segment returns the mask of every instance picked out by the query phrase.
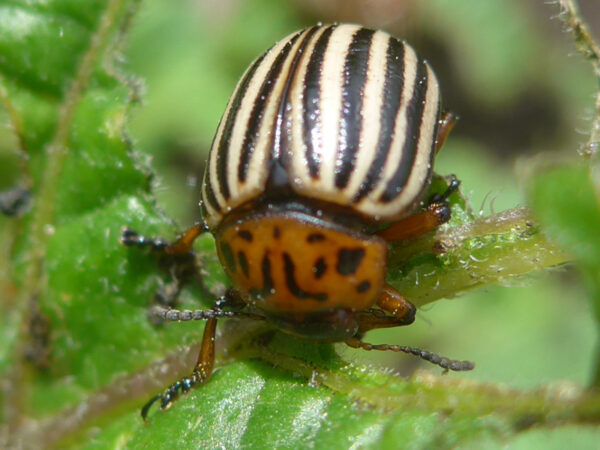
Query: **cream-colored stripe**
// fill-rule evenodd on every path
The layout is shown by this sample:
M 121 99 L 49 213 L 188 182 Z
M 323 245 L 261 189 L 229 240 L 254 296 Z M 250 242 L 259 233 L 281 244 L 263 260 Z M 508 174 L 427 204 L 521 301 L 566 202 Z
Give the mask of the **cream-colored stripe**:
M 240 158 L 249 120 L 256 102 L 262 101 L 262 99 L 256 99 L 261 87 L 272 65 L 289 40 L 293 36 L 291 35 L 286 38 L 274 46 L 265 56 L 263 60 L 255 72 L 253 77 L 247 88 L 246 93 L 239 106 L 235 123 L 232 130 L 229 145 L 227 170 L 227 174 L 231 195 L 228 207 L 232 207 L 238 205 L 240 201 L 239 197 L 243 196 L 243 191 L 247 191 L 257 181 L 252 179 L 252 171 L 248 169 L 246 181 L 242 186 L 238 180 L 238 169 Z M 259 140 L 249 162 L 262 157 L 262 155 L 258 155 L 256 151 L 263 136 L 260 136 Z M 275 92 L 271 92 L 271 99 L 276 99 Z
M 214 137 L 212 146 L 210 150 L 206 170 L 205 183 L 210 183 L 217 201 L 221 209 L 224 208 L 225 200 L 219 189 L 216 165 L 217 166 L 218 149 L 225 124 L 227 115 L 229 114 L 233 97 L 230 97 L 227 106 L 219 124 L 215 137 Z M 236 93 L 239 88 L 239 81 L 235 91 Z
M 403 146 L 407 138 L 407 107 L 413 95 L 417 74 L 417 67 L 418 59 L 413 49 L 404 43 L 404 69 L 403 76 L 404 84 L 401 96 L 401 102 L 399 107 L 394 130 L 394 135 L 391 142 L 387 160 L 384 166 L 383 172 L 377 185 L 368 195 L 368 201 L 361 202 L 361 210 L 364 204 L 364 209 L 376 213 L 379 211 L 383 212 L 384 205 L 379 204 L 379 199 L 385 188 L 395 172 L 402 157 Z
M 268 173 L 268 164 L 271 148 L 277 133 L 277 115 L 281 105 L 283 93 L 288 80 L 289 74 L 294 58 L 303 42 L 308 30 L 306 30 L 296 41 L 293 46 L 281 68 L 280 74 L 271 93 L 260 124 L 259 131 L 259 139 L 249 162 L 248 175 L 246 183 L 240 187 L 239 196 L 236 200 L 239 204 L 260 194 L 264 191 Z
M 204 172 L 202 183 L 202 189 L 201 193 L 202 197 L 202 201 L 206 209 L 207 217 L 204 218 L 208 224 L 220 220 L 221 215 L 219 209 L 215 209 L 208 200 L 207 187 L 210 183 L 214 193 L 214 182 L 210 175 L 211 160 L 216 152 L 213 148 L 214 147 L 218 137 L 222 134 L 222 125 L 225 119 L 222 116 L 217 127 L 217 131 L 210 149 Z M 228 104 L 226 110 L 227 110 Z
M 420 136 L 416 146 L 416 154 L 409 178 L 401 194 L 391 202 L 387 204 L 374 202 L 367 205 L 361 205 L 360 210 L 365 213 L 378 216 L 384 219 L 397 219 L 403 216 L 413 206 L 413 202 L 418 199 L 427 181 L 427 176 L 430 170 L 429 161 L 432 150 L 432 143 L 434 139 L 435 122 L 437 115 L 439 96 L 439 87 L 437 81 L 431 69 L 427 65 L 428 81 L 428 86 L 425 98 L 425 106 L 420 124 Z
M 233 101 L 241 86 L 242 81 L 254 63 L 251 63 L 240 78 L 232 94 L 229 99 L 225 110 L 221 119 L 209 153 L 208 166 L 206 170 L 209 176 L 205 178 L 205 182 L 210 182 L 218 204 L 222 210 L 226 209 L 227 202 L 220 190 L 217 172 L 217 163 L 219 156 L 218 151 L 220 143 L 229 114 L 236 113 L 231 110 Z M 256 82 L 257 74 L 261 68 L 265 71 L 265 58 L 253 76 L 253 82 Z M 233 194 L 231 182 L 229 182 L 230 188 L 230 195 Z M 213 211 L 209 204 L 208 212 Z M 231 142 L 228 149 L 231 153 Z M 251 84 L 247 90 L 251 89 Z M 228 163 L 232 160 L 230 157 Z M 229 163 L 227 168 L 230 169 Z
M 359 142 L 359 149 L 356 155 L 356 162 L 354 170 L 344 194 L 346 200 L 350 202 L 360 188 L 375 156 L 378 144 L 382 118 L 381 116 L 383 103 L 387 101 L 385 97 L 384 89 L 386 78 L 387 56 L 388 43 L 391 37 L 386 33 L 378 32 L 373 35 L 368 64 L 367 77 L 362 99 L 363 103 L 361 112 L 362 120 Z
M 427 177 L 431 169 L 430 164 L 430 158 L 433 151 L 432 146 L 435 139 L 434 135 L 438 111 L 439 95 L 439 88 L 436 76 L 427 63 L 427 74 L 428 78 L 427 91 L 425 101 L 425 106 L 420 127 L 420 134 L 417 146 L 415 159 L 412 170 L 406 184 L 405 188 L 399 197 L 392 202 L 399 209 L 403 209 L 419 197 L 427 181 Z
M 336 157 L 340 127 L 340 115 L 342 106 L 342 95 L 344 80 L 344 66 L 349 47 L 352 41 L 354 33 L 361 28 L 355 25 L 340 25 L 331 34 L 328 47 L 324 57 L 322 75 L 320 84 L 321 88 L 320 99 L 322 127 L 322 146 L 320 150 L 321 157 L 320 178 L 316 184 L 309 188 L 308 194 L 314 188 L 321 192 L 320 197 L 330 198 L 335 201 L 339 201 L 339 193 L 334 181 Z
M 303 133 L 306 126 L 304 122 L 304 101 L 305 79 L 308 65 L 316 43 L 327 27 L 322 27 L 319 31 L 312 36 L 311 41 L 305 49 L 304 53 L 299 61 L 297 68 L 290 86 L 289 98 L 291 109 L 288 114 L 291 118 L 291 139 L 290 143 L 291 161 L 291 173 L 294 186 L 297 190 L 310 189 L 311 185 L 313 181 L 310 175 L 306 154 L 307 149 L 305 145 Z M 322 151 L 318 144 L 322 142 L 321 123 L 315 129 L 311 130 L 312 140 L 315 152 Z

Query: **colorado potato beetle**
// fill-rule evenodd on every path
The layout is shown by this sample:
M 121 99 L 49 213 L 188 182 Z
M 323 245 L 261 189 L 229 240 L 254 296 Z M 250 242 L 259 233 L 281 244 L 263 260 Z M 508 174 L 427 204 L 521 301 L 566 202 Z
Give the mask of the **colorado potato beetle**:
M 349 347 L 412 353 L 447 370 L 472 370 L 472 362 L 450 360 L 428 352 L 404 346 L 367 344 L 360 338 L 371 329 L 408 325 L 415 320 L 415 307 L 385 281 L 387 242 L 413 239 L 450 220 L 450 209 L 446 198 L 459 186 L 455 178 L 444 193 L 423 202 L 431 180 L 433 159 L 455 121 L 451 114 L 440 114 L 440 94 L 437 78 L 427 62 L 419 58 L 409 45 L 384 32 L 349 24 L 317 25 L 288 36 L 254 61 L 239 81 L 218 126 L 206 167 L 202 190 L 203 223 L 195 225 L 173 244 L 143 237 L 126 227 L 121 240 L 126 245 L 149 247 L 180 262 L 190 261 L 193 240 L 204 231 L 214 234 L 218 256 L 233 286 L 210 310 L 182 311 L 162 306 L 157 315 L 168 321 L 207 320 L 199 360 L 191 375 L 180 380 L 150 400 L 142 409 L 143 418 L 157 399 L 165 410 L 177 397 L 209 379 L 213 370 L 215 330 L 218 318 L 249 316 L 269 321 L 283 331 L 316 341 L 345 342 Z

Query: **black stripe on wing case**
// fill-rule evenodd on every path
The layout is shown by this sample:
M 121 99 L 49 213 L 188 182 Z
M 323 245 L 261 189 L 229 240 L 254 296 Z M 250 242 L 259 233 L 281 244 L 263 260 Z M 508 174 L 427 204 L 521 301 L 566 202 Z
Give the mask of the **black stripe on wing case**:
M 236 118 L 242 101 L 245 95 L 251 80 L 255 72 L 266 55 L 266 53 L 258 58 L 252 65 L 241 82 L 239 88 L 232 101 L 229 111 L 217 150 L 216 156 L 217 168 L 217 176 L 220 190 L 223 197 L 227 200 L 230 196 L 229 184 L 227 174 L 229 154 L 229 148 L 231 133 L 236 122 Z
M 347 54 L 344 69 L 344 83 L 342 97 L 339 141 L 336 158 L 335 186 L 341 189 L 345 188 L 355 167 L 356 157 L 359 147 L 359 142 L 362 125 L 362 112 L 364 88 L 367 78 L 371 41 L 375 31 L 367 29 L 360 29 L 354 35 Z
M 310 176 L 314 179 L 319 176 L 320 160 L 320 154 L 315 153 L 315 146 L 320 149 L 322 145 L 321 138 L 321 107 L 320 102 L 322 71 L 322 65 L 329 41 L 331 35 L 336 26 L 329 26 L 321 35 L 316 42 L 307 67 L 304 83 L 303 102 L 303 138 L 306 150 L 305 153 Z
M 404 87 L 404 44 L 396 39 L 389 37 L 387 51 L 385 80 L 380 113 L 380 126 L 378 142 L 374 157 L 362 184 L 359 190 L 353 200 L 354 204 L 358 202 L 373 190 L 382 174 L 390 150 L 390 146 L 393 138 L 398 112 L 402 98 L 402 94 Z
M 257 143 L 260 138 L 259 131 L 264 112 L 269 101 L 269 96 L 276 84 L 276 82 L 281 73 L 283 65 L 295 42 L 302 33 L 301 31 L 289 39 L 272 64 L 254 100 L 254 103 L 247 123 L 245 136 L 242 146 L 238 168 L 238 180 L 241 184 L 245 182 L 250 159 Z
M 274 144 L 271 150 L 272 155 L 276 155 L 282 167 L 288 172 L 289 168 L 289 159 L 294 156 L 290 152 L 290 145 L 289 141 L 292 133 L 291 131 L 292 123 L 290 115 L 291 107 L 289 99 L 289 95 L 290 87 L 295 76 L 298 64 L 302 56 L 312 37 L 321 27 L 314 26 L 307 31 L 294 56 L 289 70 L 288 75 L 282 95 L 277 116 L 273 124 L 273 129 L 278 130 Z
M 216 134 L 211 145 L 211 153 L 205 167 L 205 175 L 203 183 L 204 187 L 203 194 L 204 200 L 209 203 L 213 210 L 220 212 L 221 208 L 216 198 L 212 185 L 214 181 L 211 176 L 210 165 L 210 160 L 212 156 L 212 151 L 217 151 L 213 149 L 215 145 Z M 219 121 L 217 128 L 218 130 L 223 120 L 223 116 Z
M 204 186 L 205 200 L 209 203 L 213 210 L 220 212 L 222 211 L 219 205 L 213 190 L 212 185 L 212 180 L 209 173 L 207 171 L 207 178 L 205 181 Z
M 395 172 L 387 183 L 386 187 L 379 200 L 383 202 L 389 202 L 396 198 L 402 191 L 411 172 L 416 155 L 422 125 L 423 113 L 425 106 L 428 82 L 427 73 L 427 67 L 423 61 L 419 61 L 417 71 L 413 95 L 406 109 L 406 121 L 407 125 L 406 130 L 407 135 L 403 146 L 401 159 Z

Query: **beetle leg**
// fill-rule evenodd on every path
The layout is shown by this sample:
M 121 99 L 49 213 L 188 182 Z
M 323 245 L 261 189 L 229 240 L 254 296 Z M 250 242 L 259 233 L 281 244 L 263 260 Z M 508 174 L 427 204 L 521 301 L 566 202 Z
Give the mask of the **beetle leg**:
M 414 321 L 416 308 L 397 291 L 389 285 L 385 285 L 377 304 L 381 309 L 390 315 L 386 315 L 377 310 L 370 310 L 359 313 L 359 323 L 358 336 L 372 329 L 409 325 Z M 468 371 L 474 369 L 474 363 L 467 361 L 452 360 L 424 350 L 405 346 L 382 344 L 372 344 L 364 342 L 357 336 L 344 341 L 347 345 L 353 348 L 360 348 L 369 351 L 374 350 L 400 352 L 414 355 L 443 368 L 445 372 L 449 370 L 458 371 Z
M 171 244 L 167 241 L 161 238 L 150 238 L 140 235 L 133 229 L 126 227 L 122 230 L 121 243 L 126 246 L 136 246 L 140 248 L 149 247 L 153 251 L 167 254 L 173 256 L 180 256 L 188 253 L 192 250 L 192 246 L 195 239 L 201 234 L 208 231 L 207 225 L 200 223 L 196 223 L 182 234 L 175 242 Z
M 451 131 L 458 120 L 458 116 L 457 116 L 451 112 L 447 111 L 441 114 L 443 115 L 439 118 L 437 134 L 435 142 L 435 152 L 436 154 L 440 151 L 448 136 Z
M 393 224 L 389 227 L 377 233 L 381 237 L 389 242 L 398 241 L 404 241 L 417 238 L 428 232 L 449 221 L 451 217 L 451 210 L 448 201 L 448 197 L 459 188 L 460 182 L 457 178 L 453 177 L 444 193 L 435 195 L 430 199 L 429 204 L 426 210 L 407 217 Z
M 408 325 L 414 322 L 415 318 L 416 309 L 413 304 L 407 300 L 394 288 L 386 284 L 383 288 L 382 292 L 377 302 L 377 306 L 382 310 L 372 309 L 358 313 L 358 322 L 359 320 L 358 334 L 361 335 L 370 330 L 380 328 L 385 328 Z
M 168 247 L 167 253 L 174 255 L 179 255 L 188 253 L 192 251 L 193 243 L 198 236 L 203 233 L 209 231 L 207 225 L 203 223 L 196 223 L 182 234 L 173 244 Z
M 195 278 L 201 282 L 195 255 L 192 248 L 194 240 L 209 229 L 202 223 L 197 223 L 186 231 L 173 243 L 161 238 L 153 238 L 142 236 L 132 229 L 127 227 L 122 230 L 121 243 L 126 246 L 134 246 L 140 248 L 148 248 L 158 256 L 160 267 L 171 275 L 171 282 L 163 285 L 157 290 L 154 296 L 154 303 L 166 306 L 174 306 L 183 285 L 189 280 Z
M 155 396 L 146 403 L 141 410 L 141 416 L 145 420 L 152 405 L 160 398 L 160 405 L 163 410 L 167 409 L 177 400 L 179 396 L 186 393 L 194 387 L 206 383 L 212 374 L 214 363 L 215 332 L 218 318 L 224 318 L 247 317 L 261 320 L 265 318 L 259 315 L 242 311 L 245 305 L 238 292 L 231 288 L 225 295 L 216 300 L 213 309 L 205 310 L 181 310 L 166 308 L 156 305 L 152 308 L 151 315 L 154 320 L 158 319 L 164 321 L 176 321 L 207 320 L 203 336 L 201 347 L 197 361 L 191 375 L 185 377 L 172 384 L 162 393 Z M 233 309 L 228 311 L 221 309 L 226 307 Z
M 188 392 L 194 387 L 206 383 L 212 374 L 214 364 L 215 350 L 215 338 L 217 319 L 214 317 L 208 319 L 205 328 L 200 351 L 197 362 L 191 375 L 183 378 L 170 386 L 162 393 L 157 395 L 147 402 L 141 410 L 141 415 L 144 422 L 151 407 L 156 401 L 160 399 L 160 405 L 163 410 L 168 409 L 179 396 Z

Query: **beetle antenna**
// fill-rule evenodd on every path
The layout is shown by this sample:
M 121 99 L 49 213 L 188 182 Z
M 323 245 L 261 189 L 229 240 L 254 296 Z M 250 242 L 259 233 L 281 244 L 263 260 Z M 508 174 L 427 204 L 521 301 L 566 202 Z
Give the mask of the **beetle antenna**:
M 372 344 L 364 342 L 356 338 L 352 338 L 344 342 L 349 346 L 353 348 L 360 348 L 369 351 L 374 350 L 400 352 L 414 355 L 433 364 L 440 366 L 447 372 L 448 370 L 457 371 L 469 371 L 475 368 L 474 362 L 454 360 L 426 351 L 419 349 L 405 346 L 382 344 Z
M 167 308 L 157 305 L 150 310 L 149 314 L 151 318 L 171 322 L 177 322 L 223 318 L 247 317 L 257 319 L 264 319 L 264 317 L 259 315 L 240 311 L 226 311 L 217 309 L 201 310 L 182 310 Z

